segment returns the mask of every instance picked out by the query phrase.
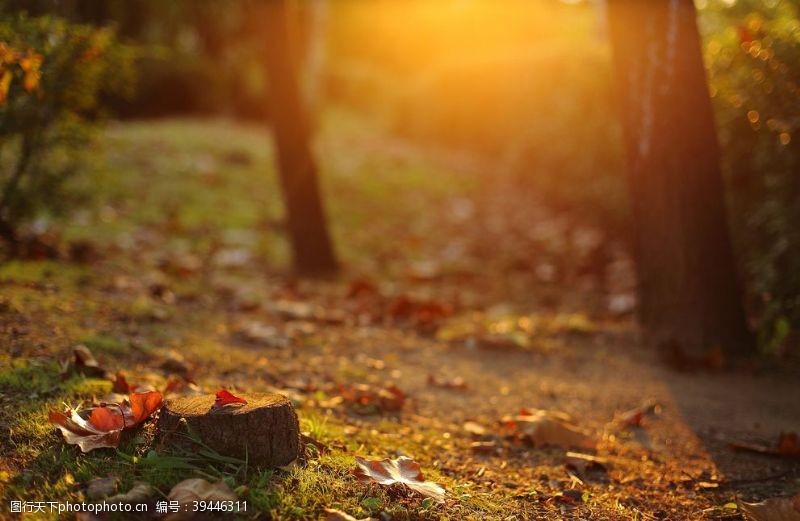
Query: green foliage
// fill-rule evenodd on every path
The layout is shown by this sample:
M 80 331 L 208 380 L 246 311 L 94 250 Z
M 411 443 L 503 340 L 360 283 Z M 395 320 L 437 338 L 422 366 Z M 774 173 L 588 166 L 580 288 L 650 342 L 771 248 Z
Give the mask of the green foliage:
M 761 319 L 760 336 L 762 347 L 770 352 L 785 349 L 791 330 L 800 330 L 800 229 L 797 225 L 800 221 L 800 138 L 797 134 L 800 117 L 800 7 L 796 3 L 758 0 L 740 0 L 734 3 L 714 0 L 701 11 L 705 37 L 705 55 L 710 74 L 711 94 L 714 102 L 733 212 L 735 237 L 746 268 L 752 304 Z
M 80 169 L 82 148 L 87 144 L 96 121 L 102 116 L 102 97 L 108 93 L 129 91 L 132 85 L 131 67 L 132 49 L 118 44 L 112 29 L 75 25 L 53 17 L 31 18 L 19 15 L 5 17 L 0 24 L 0 135 L 0 233 L 10 244 L 15 241 L 21 225 L 44 213 L 59 213 L 76 201 L 66 187 L 65 182 Z

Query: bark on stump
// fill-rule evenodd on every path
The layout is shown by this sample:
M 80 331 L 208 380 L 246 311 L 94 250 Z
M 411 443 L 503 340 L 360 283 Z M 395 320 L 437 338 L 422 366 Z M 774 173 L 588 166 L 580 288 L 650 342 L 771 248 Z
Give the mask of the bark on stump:
M 185 430 L 186 426 L 211 448 L 223 455 L 243 459 L 247 458 L 250 464 L 266 467 L 276 467 L 289 464 L 300 455 L 299 425 L 296 413 L 289 399 L 279 394 L 258 394 L 243 396 L 249 403 L 242 405 L 234 404 L 213 408 L 216 396 L 212 395 L 178 397 L 167 400 L 161 410 L 158 424 L 160 435 L 164 441 L 176 441 L 175 433 Z M 184 419 L 187 426 L 181 425 Z

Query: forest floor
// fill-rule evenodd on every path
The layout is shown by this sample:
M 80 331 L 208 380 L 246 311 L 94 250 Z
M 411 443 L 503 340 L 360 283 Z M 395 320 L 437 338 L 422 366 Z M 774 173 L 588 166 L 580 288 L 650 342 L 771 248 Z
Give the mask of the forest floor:
M 0 472 L 2 517 L 9 516 L 9 501 L 83 501 L 90 480 L 114 475 L 122 493 L 141 480 L 157 488 L 160 500 L 176 482 L 194 475 L 225 479 L 249 505 L 243 518 L 318 519 L 326 508 L 337 508 L 358 518 L 401 519 L 742 519 L 738 503 L 800 492 L 800 460 L 732 450 L 733 441 L 775 446 L 781 432 L 800 432 L 800 389 L 796 362 L 760 358 L 745 364 L 728 364 L 722 359 L 681 372 L 671 369 L 639 342 L 632 320 L 632 266 L 620 241 L 572 213 L 547 208 L 532 192 L 456 158 L 424 155 L 340 114 L 325 123 L 319 147 L 330 217 L 346 271 L 336 280 L 297 280 L 286 273 L 287 250 L 280 223 L 281 205 L 265 130 L 218 121 L 168 121 L 117 124 L 108 129 L 93 151 L 91 174 L 82 180 L 97 198 L 57 233 L 68 249 L 0 265 Z M 102 449 L 83 454 L 46 421 L 49 409 L 100 400 L 112 390 L 110 380 L 60 372 L 77 344 L 86 345 L 109 373 L 124 372 L 129 382 L 162 390 L 171 378 L 181 382 L 182 393 L 227 388 L 238 394 L 277 389 L 295 401 L 302 429 L 326 448 L 309 451 L 306 463 L 283 470 L 249 468 L 198 454 L 153 452 L 152 423 L 124 439 L 118 450 Z M 596 440 L 600 466 L 567 459 L 564 448 L 531 446 L 506 419 L 524 408 L 563 411 Z M 359 482 L 351 474 L 357 455 L 380 459 L 408 455 L 421 464 L 425 477 L 446 487 L 446 500 L 441 504 L 406 490 Z M 642 407 L 641 423 L 622 414 Z

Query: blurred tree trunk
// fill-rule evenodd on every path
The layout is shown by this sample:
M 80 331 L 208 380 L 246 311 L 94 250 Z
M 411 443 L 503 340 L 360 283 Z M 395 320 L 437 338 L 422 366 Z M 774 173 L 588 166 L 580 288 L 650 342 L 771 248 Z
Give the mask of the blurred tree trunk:
M 278 156 L 278 164 L 287 214 L 287 223 L 293 251 L 295 268 L 302 273 L 334 272 L 337 264 L 328 230 L 318 183 L 317 168 L 310 149 L 311 130 L 298 77 L 297 54 L 289 21 L 289 11 L 286 0 L 271 0 L 263 3 L 264 23 L 267 36 L 267 48 L 265 54 L 265 64 L 269 79 L 271 120 Z
M 629 187 L 634 223 L 634 241 L 639 289 L 640 320 L 649 338 L 663 347 L 686 354 L 702 355 L 717 347 L 729 353 L 744 353 L 753 349 L 753 341 L 747 327 L 728 224 L 715 123 L 708 91 L 693 0 L 608 0 L 609 25 L 627 156 Z

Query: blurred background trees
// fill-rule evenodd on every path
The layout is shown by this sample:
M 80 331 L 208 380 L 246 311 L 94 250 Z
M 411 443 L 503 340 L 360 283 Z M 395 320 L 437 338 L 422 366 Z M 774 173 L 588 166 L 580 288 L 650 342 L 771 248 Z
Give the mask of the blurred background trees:
M 314 9 L 318 2 L 292 2 L 302 85 L 309 84 L 303 76 L 313 69 L 317 107 L 344 107 L 394 135 L 430 150 L 454 152 L 486 166 L 485 183 L 511 183 L 532 188 L 558 211 L 568 213 L 573 221 L 587 220 L 603 225 L 609 240 L 628 241 L 630 224 L 624 175 L 621 128 L 618 122 L 608 36 L 598 5 L 591 1 L 527 0 L 487 1 L 477 0 L 354 0 L 327 2 L 324 30 L 320 30 Z M 797 137 L 800 70 L 800 7 L 787 0 L 696 0 L 702 44 L 721 149 L 726 196 L 732 210 L 733 240 L 746 286 L 748 315 L 760 333 L 760 346 L 778 353 L 794 342 L 800 326 L 800 220 L 800 181 L 796 175 L 800 150 Z M 135 63 L 139 86 L 133 99 L 104 94 L 104 102 L 123 118 L 176 115 L 226 115 L 260 122 L 271 118 L 262 26 L 252 14 L 256 2 L 199 0 L 122 0 L 92 1 L 13 0 L 2 3 L 4 14 L 26 11 L 32 16 L 56 14 L 74 23 L 113 27 L 121 39 L 144 50 Z
M 0 153 L 3 168 L 0 180 L 0 236 L 12 252 L 24 247 L 19 236 L 19 228 L 43 212 L 56 213 L 70 208 L 78 195 L 65 186 L 78 168 L 81 149 L 87 142 L 93 124 L 105 112 L 99 100 L 104 96 L 125 94 L 132 86 L 131 49 L 117 44 L 113 30 L 69 23 L 50 17 L 30 18 L 24 15 L 4 16 L 0 24 Z

